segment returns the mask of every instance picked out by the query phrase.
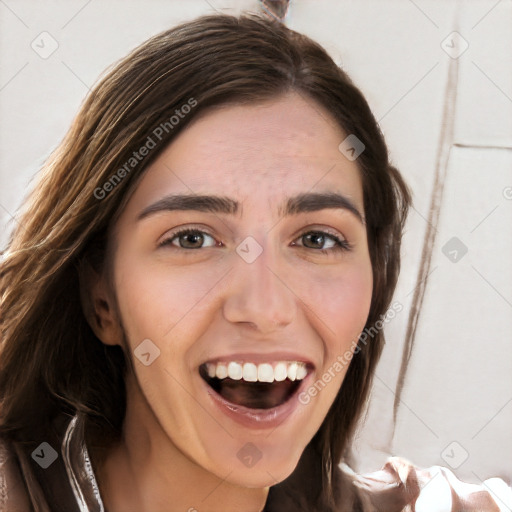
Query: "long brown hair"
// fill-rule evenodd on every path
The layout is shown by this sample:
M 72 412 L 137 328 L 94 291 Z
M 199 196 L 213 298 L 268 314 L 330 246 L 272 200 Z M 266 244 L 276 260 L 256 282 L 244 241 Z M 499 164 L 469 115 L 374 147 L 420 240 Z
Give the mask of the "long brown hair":
M 120 435 L 124 417 L 126 393 L 123 379 L 131 357 L 120 347 L 107 346 L 98 340 L 86 322 L 80 295 L 80 270 L 86 262 L 99 271 L 103 269 L 108 232 L 149 164 L 197 114 L 207 108 L 232 102 L 254 102 L 273 98 L 292 90 L 325 106 L 346 134 L 355 134 L 366 147 L 357 160 L 363 183 L 365 217 L 374 281 L 372 300 L 366 327 L 371 327 L 386 312 L 394 291 L 400 267 L 400 242 L 411 195 L 397 170 L 390 164 L 385 141 L 362 93 L 318 44 L 278 23 L 253 15 L 210 15 L 188 22 L 149 39 L 117 64 L 91 91 L 64 139 L 45 164 L 35 187 L 25 201 L 0 265 L 1 334 L 0 357 L 0 434 L 15 440 L 31 440 L 58 415 L 82 411 L 90 421 L 89 442 L 97 444 L 110 442 Z M 335 401 L 308 448 L 318 455 L 312 469 L 319 484 L 315 494 L 327 511 L 334 505 L 332 480 L 369 393 L 373 372 L 384 343 L 381 331 L 368 343 L 360 343 Z M 157 147 L 127 171 L 126 164 L 160 125 Z M 170 120 L 174 113 L 185 105 L 192 105 L 176 124 Z M 295 472 L 305 471 L 302 458 Z

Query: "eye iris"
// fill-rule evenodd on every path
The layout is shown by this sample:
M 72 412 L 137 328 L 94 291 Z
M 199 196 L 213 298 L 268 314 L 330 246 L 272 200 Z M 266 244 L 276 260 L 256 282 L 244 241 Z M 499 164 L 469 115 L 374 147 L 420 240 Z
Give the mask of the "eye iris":
M 325 238 L 323 234 L 319 233 L 311 233 L 306 235 L 305 236 L 307 240 L 309 240 L 308 239 L 313 241 L 313 245 L 315 243 L 317 248 L 319 244 L 322 247 L 325 242 L 324 238 Z
M 185 245 L 181 244 L 182 247 L 188 247 L 187 243 L 191 241 L 191 239 L 197 242 L 198 238 L 201 246 L 204 238 L 200 233 L 195 233 L 189 232 L 191 233 L 182 234 L 180 238 L 181 238 L 181 241 L 185 241 Z M 194 245 L 194 241 L 192 241 L 192 248 L 197 247 L 197 245 Z

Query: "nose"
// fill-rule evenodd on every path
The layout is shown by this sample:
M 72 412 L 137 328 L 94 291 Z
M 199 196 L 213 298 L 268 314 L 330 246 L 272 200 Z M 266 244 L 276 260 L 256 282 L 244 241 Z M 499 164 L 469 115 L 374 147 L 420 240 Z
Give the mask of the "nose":
M 234 255 L 235 261 L 235 267 L 231 273 L 231 281 L 223 307 L 224 318 L 229 322 L 247 324 L 261 333 L 269 333 L 273 331 L 282 329 L 292 322 L 296 311 L 297 297 L 293 291 L 293 283 L 288 282 L 290 274 L 289 267 L 285 266 L 276 249 L 271 249 L 267 244 L 262 253 L 250 264 L 237 254 Z

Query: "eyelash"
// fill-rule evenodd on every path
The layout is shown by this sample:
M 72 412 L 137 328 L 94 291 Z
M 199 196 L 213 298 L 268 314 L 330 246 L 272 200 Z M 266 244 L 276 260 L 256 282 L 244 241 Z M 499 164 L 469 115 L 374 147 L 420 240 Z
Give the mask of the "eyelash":
M 341 239 L 336 235 L 327 231 L 319 230 L 311 230 L 303 233 L 297 238 L 301 238 L 311 234 L 319 234 L 329 238 L 337 244 L 329 249 L 310 249 L 312 250 L 327 255 L 335 253 L 348 251 L 352 250 L 352 245 L 347 240 Z M 170 237 L 166 239 L 158 245 L 159 247 L 170 246 L 174 249 L 187 251 L 198 250 L 196 249 L 189 249 L 181 247 L 177 247 L 173 246 L 172 242 L 175 238 L 179 238 L 181 235 L 188 234 L 206 234 L 213 238 L 213 236 L 206 231 L 190 228 L 184 228 L 172 233 Z

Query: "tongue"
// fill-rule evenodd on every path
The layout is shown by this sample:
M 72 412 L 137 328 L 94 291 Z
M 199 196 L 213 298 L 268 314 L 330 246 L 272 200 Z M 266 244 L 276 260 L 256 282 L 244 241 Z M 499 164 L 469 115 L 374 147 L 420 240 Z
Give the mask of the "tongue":
M 225 399 L 232 403 L 246 407 L 256 409 L 269 409 L 275 407 L 284 403 L 291 394 L 294 387 L 292 382 L 286 380 L 281 382 L 267 383 L 249 383 L 242 380 L 237 381 L 227 378 L 221 381 L 218 392 Z

